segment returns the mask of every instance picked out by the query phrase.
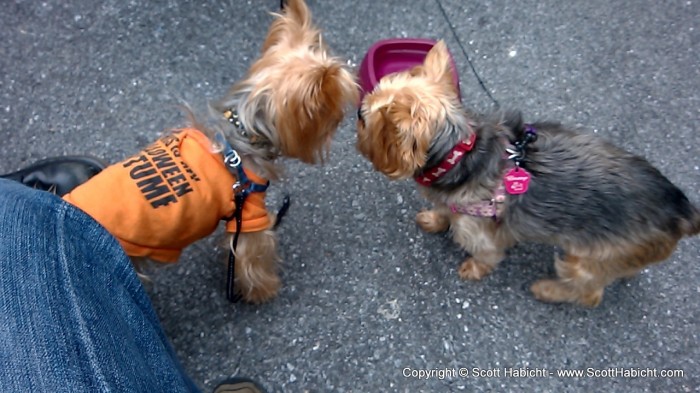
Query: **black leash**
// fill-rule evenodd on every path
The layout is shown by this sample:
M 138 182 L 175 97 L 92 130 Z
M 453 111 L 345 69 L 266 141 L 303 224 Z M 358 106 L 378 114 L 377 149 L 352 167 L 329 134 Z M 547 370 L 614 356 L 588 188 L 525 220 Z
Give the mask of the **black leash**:
M 237 192 L 234 197 L 235 209 L 233 218 L 236 220 L 236 229 L 229 252 L 228 265 L 226 295 L 228 300 L 233 303 L 240 301 L 242 297 L 240 293 L 237 293 L 235 286 L 235 251 L 237 247 L 238 239 L 241 231 L 243 206 L 249 193 L 243 191 L 241 192 Z M 286 214 L 291 204 L 290 196 L 287 193 L 284 197 L 282 205 L 278 210 L 273 229 L 276 229 L 281 223 L 283 218 Z
M 236 229 L 229 252 L 227 280 L 226 295 L 228 300 L 233 303 L 238 302 L 241 298 L 241 294 L 236 292 L 235 285 L 235 251 L 237 247 L 238 239 L 241 231 L 243 206 L 248 194 L 243 192 L 237 192 L 234 197 L 235 209 L 234 214 L 234 218 L 236 221 Z
M 500 108 L 500 104 L 493 96 L 490 91 L 486 86 L 484 82 L 477 71 L 473 63 L 457 33 L 455 28 L 452 24 L 440 0 L 436 0 L 436 2 L 453 35 L 458 44 L 470 67 L 472 72 L 476 78 L 481 87 L 494 104 L 497 109 Z
M 273 229 L 277 229 L 277 228 L 281 223 L 283 218 L 286 214 L 291 204 L 290 194 L 285 194 L 284 198 L 283 199 L 282 205 L 278 210 L 275 223 L 273 227 Z
M 257 183 L 249 179 L 243 168 L 241 156 L 237 152 L 224 137 L 220 132 L 215 135 L 216 140 L 223 148 L 224 164 L 237 181 L 233 185 L 234 212 L 233 217 L 236 221 L 236 231 L 230 248 L 228 272 L 227 277 L 227 299 L 233 302 L 238 301 L 241 297 L 236 295 L 236 291 L 234 287 L 235 277 L 235 251 L 241 230 L 243 206 L 247 197 L 250 193 L 265 192 L 269 185 L 269 180 L 264 184 Z M 226 217 L 227 222 L 232 217 Z

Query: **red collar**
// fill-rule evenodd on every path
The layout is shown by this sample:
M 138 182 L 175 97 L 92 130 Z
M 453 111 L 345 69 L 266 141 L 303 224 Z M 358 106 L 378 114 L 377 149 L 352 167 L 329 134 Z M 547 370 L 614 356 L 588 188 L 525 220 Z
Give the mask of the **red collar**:
M 474 147 L 476 139 L 476 134 L 472 133 L 468 139 L 459 141 L 448 153 L 438 165 L 431 168 L 414 177 L 415 181 L 424 186 L 428 187 L 454 167 L 464 158 L 467 152 L 471 151 Z

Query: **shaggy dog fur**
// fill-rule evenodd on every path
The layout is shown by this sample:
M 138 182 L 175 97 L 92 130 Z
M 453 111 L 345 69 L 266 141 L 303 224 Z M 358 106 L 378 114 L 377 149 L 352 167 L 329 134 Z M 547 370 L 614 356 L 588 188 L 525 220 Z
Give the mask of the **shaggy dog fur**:
M 524 124 L 519 113 L 507 113 L 480 117 L 462 108 L 453 85 L 448 52 L 443 42 L 439 42 L 428 54 L 423 65 L 383 78 L 375 89 L 363 99 L 358 122 L 358 150 L 373 163 L 375 169 L 394 179 L 419 178 L 439 164 L 458 142 L 476 136 L 474 147 L 452 168 L 428 186 L 419 186 L 426 198 L 434 204 L 434 209 L 418 213 L 416 221 L 427 232 L 451 231 L 455 241 L 472 255 L 457 269 L 462 279 L 478 280 L 490 273 L 505 257 L 506 249 L 523 240 L 560 246 L 566 254 L 554 262 L 558 278 L 539 280 L 530 287 L 536 299 L 549 302 L 572 302 L 592 307 L 600 303 L 605 287 L 616 279 L 634 275 L 649 264 L 667 259 L 683 236 L 696 235 L 700 230 L 700 212 L 682 192 L 644 159 L 624 151 L 596 136 L 555 123 Z M 504 173 L 516 165 L 507 157 L 517 143 L 525 139 L 527 130 L 536 130 L 536 140 L 525 145 L 519 167 L 531 175 L 527 192 L 518 195 L 505 194 L 504 200 L 496 201 L 493 194 L 504 182 Z M 485 202 L 498 204 L 496 217 L 481 217 L 456 212 L 456 207 Z

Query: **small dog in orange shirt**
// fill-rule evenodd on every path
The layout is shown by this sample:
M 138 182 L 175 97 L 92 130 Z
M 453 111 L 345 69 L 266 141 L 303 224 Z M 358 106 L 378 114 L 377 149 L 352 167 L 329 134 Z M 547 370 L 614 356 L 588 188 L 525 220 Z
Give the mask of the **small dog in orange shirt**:
M 312 23 L 310 11 L 303 0 L 289 0 L 281 14 L 276 14 L 262 47 L 262 54 L 252 65 L 246 77 L 234 85 L 225 97 L 211 106 L 210 113 L 200 118 L 192 116 L 192 126 L 165 136 L 138 154 L 110 167 L 63 197 L 96 219 L 119 240 L 126 252 L 135 262 L 142 258 L 163 262 L 175 262 L 184 247 L 212 233 L 222 219 L 228 221 L 231 251 L 228 294 L 230 299 L 239 296 L 252 303 L 264 302 L 274 297 L 280 288 L 275 234 L 263 199 L 269 179 L 276 179 L 282 170 L 276 160 L 281 155 L 312 164 L 323 160 L 332 137 L 349 106 L 357 102 L 359 92 L 353 76 L 339 58 L 330 56 L 319 31 Z

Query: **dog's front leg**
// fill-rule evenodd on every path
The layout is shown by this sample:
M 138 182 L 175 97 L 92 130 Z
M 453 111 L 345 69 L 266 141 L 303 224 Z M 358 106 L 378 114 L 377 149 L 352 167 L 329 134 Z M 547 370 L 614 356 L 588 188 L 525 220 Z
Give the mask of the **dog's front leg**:
M 459 277 L 466 280 L 480 280 L 491 272 L 505 257 L 505 249 L 511 245 L 511 241 L 498 232 L 498 228 L 494 220 L 486 218 L 475 217 L 459 214 L 451 214 L 451 230 L 454 241 L 471 254 L 458 268 Z
M 276 251 L 276 239 L 275 232 L 271 230 L 241 233 L 238 242 L 235 252 L 236 258 L 235 264 L 236 279 L 236 286 L 245 301 L 252 303 L 260 303 L 270 300 L 276 296 L 281 284 L 278 272 L 278 266 L 279 258 Z
M 450 225 L 450 212 L 446 207 L 444 208 L 437 207 L 432 210 L 421 210 L 416 216 L 416 222 L 422 230 L 428 233 L 437 233 L 447 231 Z

